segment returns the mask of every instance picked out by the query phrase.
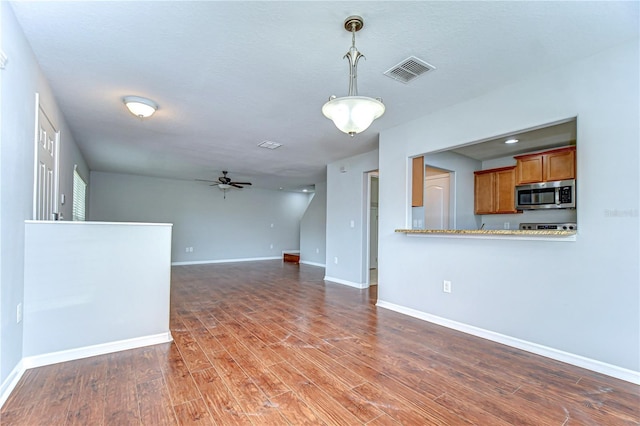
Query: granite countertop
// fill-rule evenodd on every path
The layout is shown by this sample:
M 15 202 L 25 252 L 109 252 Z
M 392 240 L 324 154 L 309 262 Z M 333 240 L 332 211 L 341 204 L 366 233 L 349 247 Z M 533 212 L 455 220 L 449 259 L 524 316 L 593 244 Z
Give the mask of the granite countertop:
M 445 230 L 423 229 L 395 229 L 396 233 L 414 234 L 451 235 L 461 235 L 474 236 L 472 235 L 485 236 L 499 235 L 508 236 L 542 236 L 559 237 L 572 236 L 576 235 L 576 231 L 550 230 Z

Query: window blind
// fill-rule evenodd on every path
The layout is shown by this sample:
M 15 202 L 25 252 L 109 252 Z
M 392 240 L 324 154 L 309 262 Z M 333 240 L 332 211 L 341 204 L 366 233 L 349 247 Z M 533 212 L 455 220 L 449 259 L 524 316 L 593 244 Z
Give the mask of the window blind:
M 85 221 L 86 190 L 86 183 L 79 174 L 76 169 L 74 169 L 73 184 L 73 194 L 72 217 L 72 221 Z

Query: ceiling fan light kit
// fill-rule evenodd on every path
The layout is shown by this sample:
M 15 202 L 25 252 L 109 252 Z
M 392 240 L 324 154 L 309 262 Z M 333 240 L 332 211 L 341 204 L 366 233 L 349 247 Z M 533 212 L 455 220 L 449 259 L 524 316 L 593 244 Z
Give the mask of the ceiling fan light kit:
M 217 181 L 206 180 L 202 179 L 196 179 L 196 181 L 213 182 L 210 186 L 216 186 L 223 191 L 224 195 L 224 199 L 226 199 L 226 191 L 231 189 L 233 187 L 241 189 L 244 188 L 242 185 L 252 185 L 252 182 L 237 182 L 232 180 L 231 178 L 227 177 L 228 171 L 224 170 L 226 171 L 222 171 L 223 175 L 219 177 Z
M 349 16 L 344 23 L 345 30 L 352 32 L 352 45 L 344 57 L 349 60 L 349 89 L 348 96 L 342 97 L 331 96 L 328 102 L 322 107 L 322 111 L 325 116 L 333 121 L 337 128 L 343 132 L 348 134 L 352 137 L 356 134 L 366 130 L 371 124 L 376 119 L 383 115 L 385 111 L 385 107 L 380 98 L 372 98 L 358 95 L 357 84 L 357 65 L 360 58 L 365 56 L 355 47 L 355 33 L 364 27 L 364 23 L 363 18 L 359 16 Z
M 123 98 L 123 102 L 131 113 L 139 118 L 147 118 L 153 115 L 156 111 L 158 109 L 158 105 L 154 102 L 148 99 L 142 97 L 134 96 L 127 96 Z

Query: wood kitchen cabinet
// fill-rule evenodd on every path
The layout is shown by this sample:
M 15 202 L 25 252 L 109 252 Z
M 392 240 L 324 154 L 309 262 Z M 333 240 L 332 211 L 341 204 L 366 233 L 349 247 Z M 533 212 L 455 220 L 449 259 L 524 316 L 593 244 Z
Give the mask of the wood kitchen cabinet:
M 516 156 L 516 184 L 523 184 L 571 179 L 575 179 L 576 175 L 575 158 L 576 147 L 574 146 L 537 153 Z
M 424 160 L 424 156 L 420 156 L 418 157 L 414 157 L 412 161 L 412 207 L 422 207 L 424 203 L 424 175 L 425 169 Z
M 501 168 L 484 170 L 474 172 L 474 208 L 475 214 L 496 214 L 519 213 L 515 208 L 515 192 L 516 170 L 515 166 Z

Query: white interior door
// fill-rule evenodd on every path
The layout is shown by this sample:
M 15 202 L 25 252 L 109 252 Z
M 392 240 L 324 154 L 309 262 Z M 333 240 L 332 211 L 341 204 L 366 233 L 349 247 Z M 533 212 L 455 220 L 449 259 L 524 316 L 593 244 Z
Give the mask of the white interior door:
M 449 229 L 450 173 L 438 174 L 440 175 L 428 176 L 425 179 L 425 229 Z
M 36 139 L 36 150 L 34 194 L 34 220 L 54 220 L 54 213 L 58 213 L 57 199 L 58 181 L 57 166 L 59 147 L 59 133 L 51 122 L 42 108 L 38 105 L 38 125 Z

